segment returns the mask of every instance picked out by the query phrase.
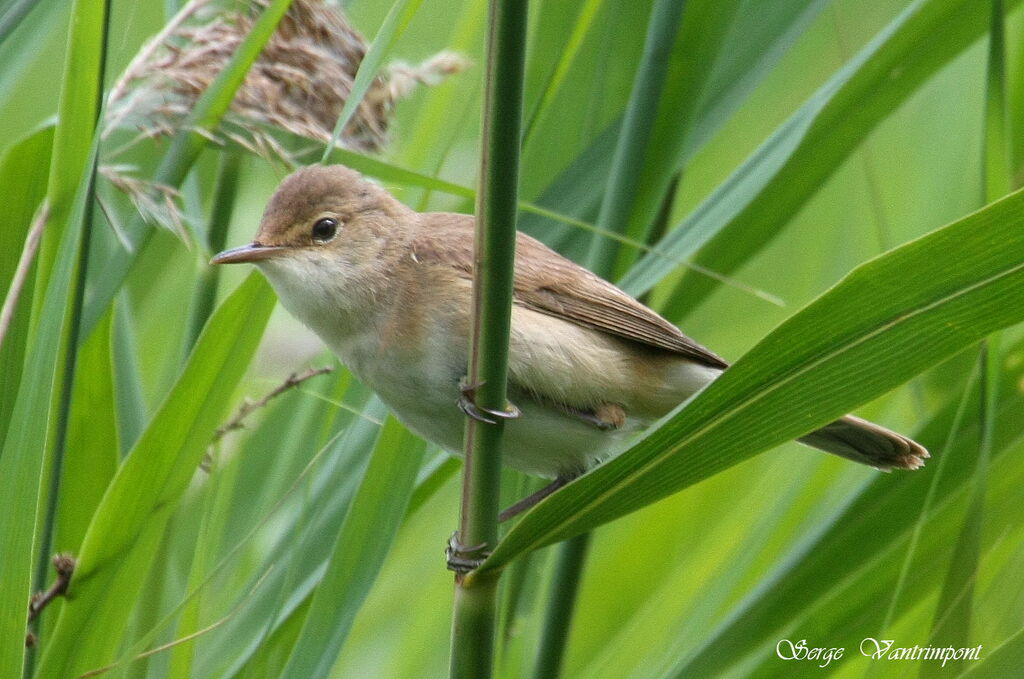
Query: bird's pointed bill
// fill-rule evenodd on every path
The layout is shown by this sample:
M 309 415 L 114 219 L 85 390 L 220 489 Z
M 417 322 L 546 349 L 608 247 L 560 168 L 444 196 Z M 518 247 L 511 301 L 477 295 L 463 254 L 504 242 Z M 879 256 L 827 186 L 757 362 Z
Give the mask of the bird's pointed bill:
M 256 262 L 272 258 L 283 252 L 286 248 L 275 246 L 268 246 L 255 243 L 251 243 L 246 245 L 224 251 L 214 256 L 211 260 L 211 264 L 249 263 Z

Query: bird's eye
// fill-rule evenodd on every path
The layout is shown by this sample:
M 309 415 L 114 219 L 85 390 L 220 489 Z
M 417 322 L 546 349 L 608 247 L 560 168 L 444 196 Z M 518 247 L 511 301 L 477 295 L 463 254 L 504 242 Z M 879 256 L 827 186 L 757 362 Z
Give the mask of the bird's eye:
M 336 234 L 338 223 L 336 219 L 328 217 L 319 219 L 313 226 L 312 233 L 313 240 L 321 243 L 325 243 L 333 239 Z

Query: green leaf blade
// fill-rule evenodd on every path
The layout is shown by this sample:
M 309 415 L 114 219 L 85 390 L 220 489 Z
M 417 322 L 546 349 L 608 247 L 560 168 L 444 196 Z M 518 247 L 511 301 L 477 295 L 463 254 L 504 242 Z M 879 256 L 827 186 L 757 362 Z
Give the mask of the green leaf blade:
M 845 280 L 775 330 L 703 392 L 627 452 L 542 502 L 517 524 L 482 568 L 501 567 L 520 553 L 578 534 L 686 487 L 778 443 L 801 436 L 881 394 L 991 332 L 1024 319 L 1024 193 L 1018 193 L 858 268 Z
M 236 385 L 257 346 L 275 300 L 266 281 L 255 272 L 213 315 L 175 386 L 112 481 L 91 522 L 79 554 L 79 564 L 69 590 L 69 602 L 62 609 L 52 639 L 48 639 L 39 670 L 40 676 L 73 676 L 109 662 L 121 641 L 114 635 L 87 633 L 86 629 L 125 629 L 134 595 L 142 585 L 146 569 L 124 569 L 125 560 L 145 564 L 152 557 L 169 514 L 188 485 L 217 427 L 221 424 Z M 121 591 L 120 604 L 111 604 L 110 591 Z
M 1021 630 L 989 652 L 987 647 L 983 650 L 982 661 L 978 663 L 972 663 L 965 671 L 957 676 L 966 679 L 1000 679 L 1014 675 L 1024 664 L 1024 627 Z
M 93 137 L 101 94 L 107 5 L 103 0 L 78 0 L 69 18 L 68 49 L 61 86 L 60 121 L 53 133 L 47 193 L 51 219 L 37 255 L 32 315 L 26 337 L 26 360 L 0 458 L 0 490 L 8 503 L 0 519 L 0 559 L 5 565 L 5 577 L 0 578 L 0 672 L 20 677 L 24 670 L 28 596 L 31 592 L 38 537 L 38 516 L 48 479 L 43 474 L 47 456 L 54 443 L 56 404 L 60 401 L 63 364 L 68 347 L 74 347 L 72 307 L 77 293 L 79 255 L 82 245 L 87 197 L 90 193 L 97 152 Z
M 622 281 L 623 288 L 636 296 L 650 289 L 675 267 L 674 261 L 695 255 L 696 264 L 727 275 L 756 253 L 777 234 L 876 126 L 926 80 L 979 37 L 987 27 L 985 5 L 963 0 L 918 0 L 905 10 L 827 82 L 758 149 L 689 217 L 657 246 L 668 257 L 651 254 L 643 258 Z M 676 319 L 692 311 L 720 282 L 692 271 L 684 274 L 665 314 Z
M 0 559 L 4 564 L 4 577 L 0 579 L 0 669 L 20 677 L 23 659 L 27 617 L 27 603 L 31 588 L 37 508 L 41 488 L 43 464 L 51 427 L 51 403 L 58 386 L 61 347 L 68 331 L 68 309 L 78 250 L 81 246 L 81 220 L 71 219 L 57 250 L 58 261 L 52 270 L 41 306 L 37 330 L 29 337 L 35 340 L 28 349 L 25 364 L 0 460 L 0 491 L 5 499 L 5 511 L 0 512 Z
M 4 304 L 11 292 L 11 285 L 34 215 L 44 199 L 53 135 L 53 126 L 47 126 L 10 146 L 0 159 L 0 183 L 10 192 L 8 228 L 0 229 L 0 283 L 4 292 Z M 22 290 L 9 327 L 0 347 L 0 441 L 5 440 L 9 419 L 14 405 L 23 365 L 33 293 L 32 278 L 30 273 Z
M 301 632 L 283 675 L 308 679 L 319 679 L 329 676 L 358 611 L 370 590 L 400 527 L 412 494 L 425 447 L 424 441 L 411 433 L 390 416 L 382 429 L 365 474 L 345 517 L 327 570 L 318 586 Z
M 177 189 L 183 182 L 202 151 L 209 142 L 209 137 L 195 130 L 214 130 L 228 110 L 238 89 L 290 6 L 293 0 L 274 0 L 268 4 L 217 77 L 196 101 L 188 121 L 172 140 L 168 150 L 161 160 L 154 181 Z M 146 225 L 132 252 L 118 251 L 103 264 L 104 274 L 98 281 L 83 311 L 83 335 L 91 332 L 108 308 L 143 250 L 152 238 L 153 227 Z
M 336 122 L 332 138 L 325 149 L 321 162 L 324 163 L 328 160 L 344 130 L 355 113 L 373 82 L 378 76 L 384 59 L 405 30 L 422 3 L 422 0 L 396 0 L 371 44 L 362 59 L 348 96 Z

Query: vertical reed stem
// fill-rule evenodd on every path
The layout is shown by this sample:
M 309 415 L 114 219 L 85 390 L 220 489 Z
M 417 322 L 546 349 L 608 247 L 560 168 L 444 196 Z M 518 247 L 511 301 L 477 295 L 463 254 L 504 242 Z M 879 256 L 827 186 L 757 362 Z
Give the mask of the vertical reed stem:
M 480 189 L 478 195 L 473 292 L 473 327 L 468 383 L 473 389 L 469 396 L 479 410 L 506 411 L 507 368 L 513 281 L 527 9 L 527 0 L 491 0 L 487 52 L 487 76 L 484 109 Z M 479 558 L 497 543 L 501 456 L 502 420 L 490 425 L 470 418 L 467 423 L 461 528 L 459 532 L 460 554 L 468 558 Z M 472 573 L 456 577 L 450 677 L 456 678 L 488 678 L 492 674 L 496 620 L 498 573 L 491 572 L 474 577 Z

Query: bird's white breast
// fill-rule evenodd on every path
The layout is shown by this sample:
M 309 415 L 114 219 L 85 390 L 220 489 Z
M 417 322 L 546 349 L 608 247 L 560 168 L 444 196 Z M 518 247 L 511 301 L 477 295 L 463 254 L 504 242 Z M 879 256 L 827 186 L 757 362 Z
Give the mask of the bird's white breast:
M 352 276 L 324 275 L 322 265 L 312 258 L 289 257 L 260 263 L 286 309 L 314 331 L 359 379 L 372 388 L 407 427 L 456 455 L 462 454 L 465 417 L 457 406 L 460 380 L 465 376 L 468 359 L 468 339 L 452 326 L 464 323 L 465 319 L 437 314 L 424 317 L 419 344 L 414 347 L 386 340 L 389 322 L 404 310 L 386 309 L 372 299 L 354 305 Z M 629 384 L 634 378 L 613 340 L 600 333 L 540 313 L 515 307 L 510 348 L 510 378 L 520 384 L 536 385 L 540 394 L 564 395 L 570 403 L 622 402 L 638 386 Z M 506 423 L 503 445 L 506 464 L 527 473 L 551 478 L 581 472 L 624 448 L 629 439 L 650 422 L 651 417 L 629 416 L 624 427 L 610 432 L 521 392 L 512 397 L 522 416 Z M 671 403 L 679 402 L 711 380 L 718 372 L 681 361 L 678 376 L 668 376 L 670 392 L 665 398 Z M 468 293 L 463 311 L 468 316 Z M 666 388 L 642 384 L 640 388 Z

